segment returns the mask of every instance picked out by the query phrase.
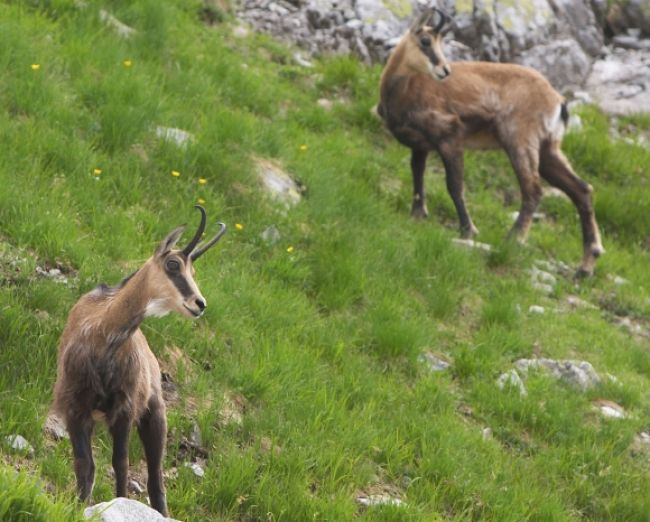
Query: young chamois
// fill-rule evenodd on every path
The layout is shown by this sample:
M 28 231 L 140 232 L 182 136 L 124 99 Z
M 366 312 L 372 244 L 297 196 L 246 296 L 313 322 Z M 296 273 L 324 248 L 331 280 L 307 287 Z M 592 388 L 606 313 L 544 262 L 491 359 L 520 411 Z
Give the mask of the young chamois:
M 117 287 L 100 286 L 81 297 L 71 311 L 60 341 L 57 378 L 54 390 L 54 409 L 63 419 L 70 437 L 74 456 L 74 467 L 80 499 L 87 500 L 94 485 L 95 467 L 90 444 L 95 422 L 100 419 L 106 421 L 113 440 L 112 462 L 116 481 L 116 496 L 127 497 L 128 442 L 131 426 L 136 425 L 144 448 L 148 470 L 147 487 L 151 506 L 164 515 L 168 514 L 162 472 L 162 461 L 166 440 L 166 413 L 162 394 L 159 365 L 139 326 L 147 316 L 163 316 L 172 311 L 191 319 L 201 316 L 207 305 L 194 280 L 193 263 L 222 237 L 226 228 L 221 222 L 219 232 L 201 247 L 197 245 L 205 229 L 206 219 L 205 209 L 197 205 L 201 215 L 200 224 L 193 238 L 183 250 L 173 248 L 186 227 L 177 227 L 159 244 L 153 256 L 137 271 L 123 280 Z
M 434 8 L 423 13 L 402 38 L 387 62 L 380 81 L 380 101 L 377 110 L 395 139 L 411 149 L 411 166 L 414 189 L 411 214 L 415 219 L 428 216 L 424 193 L 423 178 L 428 151 L 437 151 L 445 167 L 447 188 L 456 208 L 462 237 L 471 238 L 478 232 L 466 208 L 463 193 L 464 149 L 503 149 L 508 156 L 519 181 L 522 199 L 520 212 L 510 234 L 522 241 L 526 239 L 531 221 L 542 195 L 540 177 L 567 194 L 578 210 L 582 229 L 584 253 L 579 273 L 585 275 L 591 274 L 597 257 L 604 253 L 592 203 L 592 187 L 576 175 L 560 149 L 561 140 L 568 120 L 568 111 L 564 100 L 543 76 L 532 69 L 518 65 L 481 62 L 457 62 L 450 66 L 441 50 L 444 28 L 450 20 L 442 11 Z

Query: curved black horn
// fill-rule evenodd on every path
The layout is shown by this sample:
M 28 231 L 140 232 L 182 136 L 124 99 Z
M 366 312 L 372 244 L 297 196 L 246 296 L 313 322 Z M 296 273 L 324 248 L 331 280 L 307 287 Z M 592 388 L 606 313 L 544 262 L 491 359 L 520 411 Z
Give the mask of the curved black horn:
M 192 252 L 198 243 L 202 236 L 205 229 L 206 223 L 206 213 L 204 208 L 199 205 L 195 205 L 195 208 L 201 212 L 201 220 L 198 228 L 194 236 L 187 246 L 183 250 L 183 254 L 188 257 Z
M 200 247 L 195 250 L 190 256 L 192 261 L 194 261 L 200 257 L 204 253 L 221 239 L 221 238 L 225 233 L 227 228 L 225 224 L 221 222 L 217 224 L 221 227 L 218 233 L 209 241 Z
M 435 33 L 439 33 L 440 31 L 443 27 L 449 20 L 449 19 L 448 15 L 438 8 L 434 6 L 433 11 L 438 13 L 440 17 L 440 19 L 437 25 L 435 26 L 434 31 Z

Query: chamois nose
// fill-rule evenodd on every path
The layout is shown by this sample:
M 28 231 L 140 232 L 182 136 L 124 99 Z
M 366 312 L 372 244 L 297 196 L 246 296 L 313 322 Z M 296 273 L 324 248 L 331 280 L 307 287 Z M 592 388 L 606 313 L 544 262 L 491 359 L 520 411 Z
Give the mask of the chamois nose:
M 445 77 L 449 75 L 451 71 L 449 66 L 445 64 L 444 66 L 443 64 L 443 69 Z
M 199 309 L 199 310 L 204 311 L 204 310 L 207 306 L 207 304 L 203 299 L 197 298 L 195 301 L 195 303 Z

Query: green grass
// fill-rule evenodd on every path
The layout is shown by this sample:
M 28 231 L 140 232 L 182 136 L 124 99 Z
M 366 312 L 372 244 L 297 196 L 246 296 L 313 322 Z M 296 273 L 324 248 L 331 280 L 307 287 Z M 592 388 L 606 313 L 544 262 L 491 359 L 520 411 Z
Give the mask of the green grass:
M 648 455 L 631 451 L 635 434 L 649 429 L 650 357 L 647 339 L 637 338 L 615 324 L 615 316 L 626 316 L 646 327 L 650 324 L 650 151 L 609 137 L 607 118 L 594 108 L 581 110 L 585 130 L 567 135 L 564 148 L 577 171 L 595 187 L 595 203 L 607 251 L 591 279 L 578 282 L 562 276 L 550 297 L 531 288 L 528 271 L 536 259 L 559 260 L 577 267 L 581 252 L 577 212 L 567 200 L 546 197 L 540 206 L 547 219 L 533 225 L 528 246 L 520 248 L 503 239 L 519 202 L 515 177 L 502 153 L 466 155 L 468 204 L 483 240 L 496 246 L 490 255 L 453 246 L 457 224 L 439 162 L 432 156 L 426 181 L 431 219 L 417 224 L 408 217 L 411 190 L 408 152 L 387 135 L 369 109 L 376 103 L 380 68 L 365 68 L 349 57 L 319 61 L 313 70 L 293 65 L 291 50 L 261 35 L 235 39 L 228 24 L 202 25 L 199 0 L 90 2 L 0 2 L 0 276 L 0 520 L 71 520 L 78 515 L 69 441 L 52 444 L 41 435 L 56 371 L 57 344 L 69 310 L 82 293 L 102 282 L 116 283 L 150 256 L 159 240 L 178 224 L 197 221 L 193 205 L 202 198 L 211 220 L 230 224 L 225 240 L 197 263 L 197 281 L 210 304 L 204 317 L 193 324 L 178 317 L 146 321 L 142 327 L 156 355 L 171 369 L 180 397 L 168 410 L 170 430 L 165 462 L 170 513 L 180 520 L 401 520 L 649 520 Z M 587 359 L 604 378 L 608 372 L 619 379 L 582 394 L 540 373 L 526 378 L 527 397 L 510 388 L 500 392 L 494 381 L 520 357 Z M 263 196 L 255 171 L 255 158 L 278 161 L 307 187 L 303 201 L 287 212 Z M 179 443 L 197 423 L 209 455 L 204 479 L 198 479 L 178 458 Z M 94 443 L 98 471 L 94 501 L 111 499 L 110 439 L 102 427 Z M 355 496 L 385 488 L 398 493 L 404 506 L 360 508 Z M 197 138 L 185 150 L 155 138 L 156 125 L 185 128 Z M 121 39 L 98 19 L 102 7 L 138 30 L 130 40 Z M 631 414 L 624 420 L 603 420 L 591 405 L 598 398 L 619 402 Z M 417 358 L 425 351 L 442 353 L 453 363 L 450 371 L 431 374 Z M 242 424 L 223 422 L 224 394 L 235 394 L 244 404 Z M 18 432 L 34 446 L 33 457 L 14 453 L 1 441 Z M 600 307 L 557 314 L 567 295 L 575 295 Z M 36 275 L 35 268 L 59 266 L 70 280 L 66 286 Z M 143 452 L 135 437 L 130 449 L 133 473 L 142 468 Z M 270 224 L 279 228 L 281 240 L 269 246 L 260 237 Z M 621 123 L 643 128 L 648 116 L 636 116 Z M 316 104 L 323 97 L 338 101 L 330 112 Z M 531 304 L 544 305 L 545 315 L 528 314 Z M 172 361 L 173 346 L 180 348 L 181 361 Z M 622 276 L 629 282 L 617 286 L 611 276 Z M 494 435 L 485 441 L 481 430 L 490 427 Z

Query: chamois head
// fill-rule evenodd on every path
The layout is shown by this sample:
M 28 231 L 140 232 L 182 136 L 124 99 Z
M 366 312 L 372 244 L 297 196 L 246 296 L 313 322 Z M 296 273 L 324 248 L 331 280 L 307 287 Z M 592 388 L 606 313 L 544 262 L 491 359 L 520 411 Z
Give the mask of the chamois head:
M 206 221 L 206 214 L 203 207 L 196 205 L 201 214 L 201 220 L 198 228 L 193 238 L 184 249 L 174 249 L 175 245 L 185 229 L 185 225 L 178 227 L 171 232 L 161 241 L 153 255 L 147 263 L 153 270 L 153 284 L 156 288 L 155 297 L 150 300 L 146 310 L 146 315 L 163 316 L 171 311 L 175 311 L 188 318 L 199 318 L 208 304 L 194 281 L 194 273 L 193 262 L 216 243 L 225 234 L 226 224 L 220 223 L 220 231 L 209 241 L 199 247 L 196 247 L 205 229 Z
M 401 42 L 406 46 L 405 53 L 409 67 L 432 77 L 436 80 L 442 80 L 450 74 L 450 67 L 442 51 L 442 40 L 446 27 L 450 21 L 449 16 L 439 9 L 434 7 L 426 10 L 416 19 Z

